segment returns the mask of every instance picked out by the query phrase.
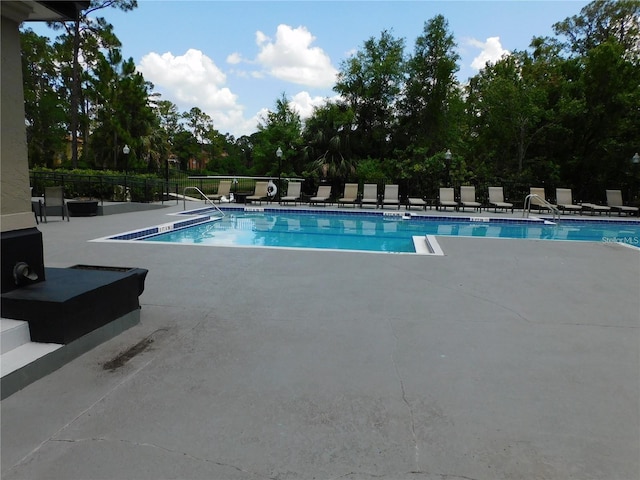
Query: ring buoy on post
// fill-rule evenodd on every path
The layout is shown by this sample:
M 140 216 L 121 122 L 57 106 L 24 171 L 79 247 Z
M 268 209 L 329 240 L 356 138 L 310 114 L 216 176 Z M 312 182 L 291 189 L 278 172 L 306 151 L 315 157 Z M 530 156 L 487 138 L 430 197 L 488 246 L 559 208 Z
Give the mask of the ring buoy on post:
M 267 193 L 269 197 L 275 197 L 275 196 L 277 193 L 277 186 L 274 184 L 272 180 L 270 180 L 267 186 Z

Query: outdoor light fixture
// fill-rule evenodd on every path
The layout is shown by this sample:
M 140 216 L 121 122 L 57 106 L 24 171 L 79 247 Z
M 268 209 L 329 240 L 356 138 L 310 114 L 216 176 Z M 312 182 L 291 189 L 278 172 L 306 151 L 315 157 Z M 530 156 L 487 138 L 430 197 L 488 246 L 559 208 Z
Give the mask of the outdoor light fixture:
M 451 164 L 452 154 L 451 152 L 448 148 L 444 155 L 445 157 L 447 173 L 447 186 L 451 185 L 450 164 Z
M 632 158 L 632 160 L 631 158 L 632 163 L 636 165 L 640 163 L 640 156 L 638 152 L 636 152 Z
M 129 144 L 125 144 L 122 151 L 125 156 L 125 175 L 128 171 L 128 154 L 130 153 L 130 149 L 128 145 Z
M 278 203 L 280 203 L 281 194 L 280 189 L 281 191 L 281 161 L 283 153 L 282 149 L 279 146 L 276 151 L 276 155 L 278 159 Z

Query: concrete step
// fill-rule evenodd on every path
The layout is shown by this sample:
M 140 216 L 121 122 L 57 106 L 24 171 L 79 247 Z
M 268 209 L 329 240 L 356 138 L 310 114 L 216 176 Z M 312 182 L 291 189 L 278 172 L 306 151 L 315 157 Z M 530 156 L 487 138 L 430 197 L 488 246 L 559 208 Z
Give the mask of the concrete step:
M 28 322 L 1 318 L 0 323 L 0 377 L 3 378 L 19 370 L 32 364 L 41 358 L 62 347 L 60 344 L 31 342 Z
M 44 343 L 28 342 L 0 355 L 0 377 L 4 377 L 26 367 L 35 365 L 40 359 L 62 347 L 60 344 Z
M 4 354 L 26 343 L 30 342 L 30 336 L 28 322 L 8 319 L 0 319 L 0 353 Z

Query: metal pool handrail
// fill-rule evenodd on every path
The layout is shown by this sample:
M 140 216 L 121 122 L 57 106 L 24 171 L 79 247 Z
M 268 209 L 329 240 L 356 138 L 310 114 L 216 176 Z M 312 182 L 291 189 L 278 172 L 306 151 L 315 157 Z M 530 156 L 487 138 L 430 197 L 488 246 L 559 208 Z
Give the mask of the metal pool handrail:
M 205 198 L 205 203 L 210 202 L 213 207 L 224 217 L 225 213 L 217 206 L 215 204 L 212 200 L 197 187 L 193 186 L 189 186 L 184 188 L 183 193 L 183 210 L 186 210 L 186 192 L 189 190 L 195 190 L 200 193 L 201 196 Z
M 534 197 L 545 207 L 549 209 L 552 213 L 552 217 L 554 221 L 559 220 L 559 216 L 560 212 L 556 206 L 550 203 L 543 198 L 536 194 L 530 194 L 525 197 L 523 212 L 523 217 L 528 217 L 530 212 L 531 206 L 531 201 Z

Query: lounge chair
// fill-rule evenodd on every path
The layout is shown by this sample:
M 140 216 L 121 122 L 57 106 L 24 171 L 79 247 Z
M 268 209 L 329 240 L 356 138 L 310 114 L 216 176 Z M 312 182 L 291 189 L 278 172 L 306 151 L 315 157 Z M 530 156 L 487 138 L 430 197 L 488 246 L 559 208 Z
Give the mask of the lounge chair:
M 287 195 L 280 198 L 280 202 L 294 202 L 294 205 L 297 205 L 297 202 L 301 200 L 301 190 L 302 182 L 288 182 Z
M 221 180 L 218 186 L 217 193 L 215 194 L 208 195 L 208 198 L 213 201 L 218 201 L 220 204 L 222 196 L 229 198 L 231 186 L 231 180 Z
M 556 206 L 551 204 L 546 200 L 545 189 L 541 187 L 530 187 L 530 195 L 536 195 L 530 198 L 530 206 L 536 208 L 540 211 L 545 210 L 550 210 Z
M 369 205 L 373 204 L 377 210 L 379 200 L 377 190 L 377 184 L 365 184 L 363 188 L 363 194 L 361 200 L 361 209 L 365 204 Z
M 415 197 L 408 197 L 407 199 L 407 203 L 405 208 L 408 210 L 412 207 L 415 206 L 420 207 L 424 210 L 426 210 L 427 204 L 427 203 L 423 198 Z
M 269 200 L 268 191 L 268 181 L 257 181 L 255 185 L 254 191 L 253 195 L 247 196 L 246 200 L 250 202 L 257 201 L 261 204 L 263 200 Z
M 50 207 L 60 207 L 61 211 L 62 220 L 64 220 L 66 215 L 67 222 L 70 220 L 68 208 L 67 204 L 64 198 L 64 190 L 62 186 L 57 186 L 53 187 L 45 187 L 44 200 L 45 222 L 47 218 L 47 209 Z
M 582 211 L 582 205 L 573 204 L 572 195 L 572 190 L 564 188 L 556 188 L 556 203 L 559 210 L 564 211 Z
M 600 205 L 586 202 L 582 202 L 581 205 L 583 210 L 591 212 L 591 215 L 594 215 L 596 212 L 600 214 L 605 213 L 610 216 L 611 208 L 608 206 Z
M 482 207 L 481 203 L 476 201 L 476 197 L 475 186 L 460 186 L 460 200 L 459 205 L 463 210 L 468 207 L 476 209 L 481 212 Z
M 456 211 L 458 207 L 458 202 L 455 201 L 454 188 L 445 187 L 441 187 L 439 190 L 438 206 L 444 208 L 453 207 Z
M 489 195 L 489 204 L 494 207 L 494 212 L 497 212 L 497 208 L 508 210 L 506 209 L 511 209 L 512 214 L 514 210 L 513 203 L 505 202 L 504 199 L 503 187 L 488 187 Z
M 328 203 L 330 199 L 331 193 L 331 185 L 322 185 L 324 186 L 319 186 L 316 195 L 309 200 L 310 205 L 322 203 Z
M 355 205 L 358 199 L 358 183 L 347 183 L 345 186 L 343 195 L 338 201 L 338 208 L 340 205 L 353 204 L 355 209 Z
M 387 184 L 384 191 L 383 198 L 381 202 L 381 208 L 384 208 L 385 205 L 395 205 L 399 210 L 400 206 L 398 186 L 397 184 Z
M 639 211 L 638 207 L 627 206 L 623 205 L 622 196 L 621 190 L 606 190 L 607 202 L 608 206 L 615 211 L 620 215 L 624 213 L 628 215 L 633 214 L 637 215 Z

